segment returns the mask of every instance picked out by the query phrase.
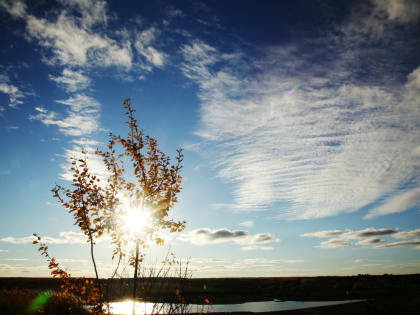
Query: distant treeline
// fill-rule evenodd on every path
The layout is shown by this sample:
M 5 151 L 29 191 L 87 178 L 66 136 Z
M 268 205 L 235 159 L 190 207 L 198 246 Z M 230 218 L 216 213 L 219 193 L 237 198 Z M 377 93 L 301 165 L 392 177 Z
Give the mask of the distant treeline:
M 166 299 L 172 299 L 175 294 L 180 294 L 191 299 L 191 303 L 200 303 L 206 298 L 215 303 L 232 303 L 239 302 L 277 299 L 284 300 L 336 300 L 351 299 L 384 298 L 388 296 L 411 295 L 420 296 L 420 274 L 413 274 L 409 275 L 364 275 L 340 277 L 336 276 L 308 277 L 246 278 L 194 278 L 190 279 L 170 278 L 154 278 L 140 279 L 138 297 L 156 301 L 162 301 Z M 0 278 L 0 289 L 23 288 L 28 289 L 59 290 L 61 284 L 59 279 L 49 278 Z M 132 279 L 102 279 L 103 284 L 106 288 L 106 295 L 109 300 L 117 300 L 131 297 Z

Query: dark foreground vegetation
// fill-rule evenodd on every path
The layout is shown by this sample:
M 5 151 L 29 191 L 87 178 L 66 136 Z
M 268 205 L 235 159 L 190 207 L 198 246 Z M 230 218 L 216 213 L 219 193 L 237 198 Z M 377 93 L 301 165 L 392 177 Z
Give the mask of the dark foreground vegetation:
M 189 279 L 169 278 L 161 279 L 155 278 L 142 280 L 139 284 L 139 297 L 150 301 L 161 302 L 173 301 L 175 293 L 180 290 L 188 303 L 204 304 L 206 299 L 215 304 L 226 304 L 277 299 L 282 300 L 307 301 L 344 300 L 353 299 L 368 299 L 364 302 L 302 310 L 277 312 L 283 314 L 418 314 L 420 307 L 420 274 L 412 275 L 383 275 L 379 276 L 363 275 L 344 277 L 299 277 L 277 278 L 199 278 Z M 14 301 L 22 308 L 24 304 L 29 305 L 37 293 L 47 290 L 58 292 L 60 285 L 60 279 L 40 278 L 0 278 L 0 314 L 16 314 L 13 312 L 7 313 Z M 111 280 L 102 280 L 106 290 L 105 295 L 109 302 L 129 298 L 132 291 L 132 281 L 128 279 L 115 279 Z M 79 314 L 87 313 L 80 306 L 77 297 L 66 297 L 54 292 L 51 302 L 57 308 L 59 304 L 68 303 L 74 306 L 74 310 L 81 308 Z

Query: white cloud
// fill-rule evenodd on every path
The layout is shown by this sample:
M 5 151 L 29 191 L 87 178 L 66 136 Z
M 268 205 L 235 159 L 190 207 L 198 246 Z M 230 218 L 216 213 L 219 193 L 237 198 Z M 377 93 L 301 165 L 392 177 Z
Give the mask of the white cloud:
M 203 264 L 218 263 L 222 263 L 226 261 L 224 259 L 216 258 L 202 258 L 194 257 L 186 260 L 184 261 L 194 264 Z
M 224 243 L 232 241 L 234 242 L 238 242 L 242 240 L 249 239 L 250 235 L 249 232 L 242 230 L 233 230 L 223 229 L 213 230 L 206 228 L 200 228 L 202 229 L 197 229 L 184 234 L 179 237 L 180 240 L 194 244 L 199 245 L 220 243 Z
M 416 0 L 370 0 L 355 6 L 355 10 L 353 10 L 351 19 L 344 26 L 345 33 L 349 32 L 362 37 L 367 35 L 369 39 L 378 40 L 391 37 L 400 29 L 415 23 L 419 21 L 420 15 L 420 3 Z
M 129 30 L 123 26 L 119 29 L 109 29 L 108 24 L 107 5 L 106 1 L 70 0 L 61 0 L 61 5 L 45 14 L 49 18 L 42 18 L 31 14 L 26 11 L 26 5 L 21 1 L 15 1 L 14 5 L 6 1 L 2 7 L 12 16 L 23 19 L 26 23 L 26 32 L 25 37 L 29 40 L 33 40 L 47 50 L 41 60 L 50 65 L 62 65 L 67 69 L 101 67 L 115 67 L 120 71 L 134 70 L 142 79 L 145 72 L 151 72 L 154 67 L 162 68 L 168 60 L 168 55 L 158 48 L 155 44 L 160 32 L 155 26 L 139 31 L 136 26 L 133 30 Z M 75 86 L 69 85 L 66 88 L 70 91 L 81 90 Z M 127 76 L 117 72 L 117 76 L 127 79 Z M 59 82 L 67 79 L 66 75 L 65 78 L 55 77 Z
M 302 234 L 301 237 L 306 237 L 327 238 L 333 236 L 339 236 L 344 239 L 357 239 L 378 236 L 383 236 L 395 234 L 397 230 L 386 228 L 377 229 L 375 228 L 365 228 L 367 229 L 353 231 L 349 230 L 344 231 L 340 230 L 327 230 Z
M 385 242 L 384 240 L 377 238 L 367 238 L 369 239 L 365 239 L 357 242 L 357 245 L 368 245 L 380 243 Z
M 375 14 L 380 15 L 386 14 L 385 15 L 387 19 L 393 21 L 397 21 L 401 23 L 405 23 L 414 22 L 418 21 L 420 17 L 420 3 L 416 0 L 373 0 L 375 7 Z
M 97 176 L 103 184 L 105 178 L 111 174 L 107 170 L 100 156 L 96 155 L 95 152 L 100 143 L 95 140 L 86 138 L 80 138 L 72 140 L 72 145 L 70 149 L 65 149 L 64 158 L 65 156 L 65 162 L 59 165 L 64 173 L 59 174 L 61 178 L 68 181 L 73 181 L 73 174 L 71 170 L 72 164 L 72 158 L 80 159 L 85 157 L 84 156 L 81 151 L 83 150 L 87 153 L 87 163 L 89 170 L 91 174 Z
M 35 109 L 38 113 L 29 117 L 32 120 L 39 120 L 46 125 L 56 125 L 63 134 L 71 136 L 82 136 L 91 134 L 99 128 L 99 114 L 100 104 L 93 98 L 83 94 L 77 94 L 65 100 L 57 100 L 56 102 L 67 106 L 66 117 L 63 118 L 59 117 L 60 115 L 53 111 L 49 111 L 41 107 L 36 107 Z
M 67 92 L 75 92 L 77 91 L 86 89 L 90 84 L 90 79 L 81 72 L 73 71 L 70 69 L 65 68 L 62 73 L 61 76 L 57 76 L 49 75 L 49 78 L 54 81 L 58 84 L 63 86 Z
M 81 259 L 65 258 L 60 258 L 59 261 L 61 263 L 79 263 L 77 264 L 81 263 L 86 264 L 89 262 L 85 259 Z
M 412 237 L 416 235 L 417 230 L 410 231 L 406 232 L 397 232 L 397 229 L 383 228 L 378 229 L 376 228 L 365 228 L 367 229 L 358 230 L 354 231 L 350 230 L 341 231 L 343 230 L 327 230 L 315 232 L 306 233 L 299 236 L 303 237 L 326 238 L 334 236 L 338 236 L 325 241 L 321 242 L 319 247 L 324 248 L 333 248 L 346 247 L 352 245 L 361 245 L 359 246 L 370 245 L 385 242 L 385 240 L 377 237 L 379 236 L 386 237 L 390 236 L 398 238 Z M 354 240 L 358 240 L 357 242 L 353 242 Z
M 274 243 L 281 241 L 276 236 L 270 233 L 259 233 L 252 236 L 248 231 L 240 230 L 230 230 L 225 228 L 214 230 L 207 228 L 202 228 L 193 230 L 178 237 L 179 240 L 197 245 L 215 244 L 231 242 L 242 245 L 241 250 L 272 250 L 273 247 L 261 246 L 265 244 Z
M 420 239 L 415 239 L 413 240 L 401 241 L 389 243 L 377 246 L 374 248 L 387 248 L 398 247 L 402 247 L 416 245 L 420 245 Z
M 244 246 L 239 249 L 246 251 L 257 250 L 261 250 L 266 251 L 273 250 L 273 247 L 267 246 L 251 245 L 247 246 Z
M 200 126 L 196 134 L 212 147 L 216 157 L 214 165 L 220 178 L 233 184 L 234 203 L 227 206 L 233 209 L 250 211 L 270 209 L 277 209 L 278 217 L 290 219 L 303 219 L 318 218 L 356 211 L 392 194 L 413 178 L 415 186 L 419 185 L 420 160 L 413 150 L 420 145 L 419 107 L 415 105 L 420 93 L 417 87 L 417 72 L 410 73 L 406 82 L 387 87 L 374 78 L 371 82 L 357 82 L 353 73 L 359 69 L 353 64 L 360 60 L 354 57 L 349 61 L 348 52 L 334 46 L 336 58 L 315 70 L 311 59 L 326 52 L 321 49 L 307 55 L 298 53 L 300 48 L 294 45 L 271 48 L 259 62 L 239 57 L 232 60 L 223 58 L 223 53 L 203 42 L 194 41 L 181 49 L 185 60 L 181 67 L 184 75 L 198 85 L 201 103 L 200 114 Z M 323 42 L 325 46 L 333 46 L 335 42 Z
M 217 276 L 224 277 L 241 276 L 245 275 L 254 277 L 263 276 L 281 276 L 302 274 L 307 275 L 312 272 L 312 276 L 315 269 L 297 268 L 294 265 L 305 262 L 300 259 L 282 259 L 250 258 L 232 259 L 194 258 L 188 261 L 191 261 L 189 266 L 195 276 L 204 277 L 212 277 Z
M 42 242 L 49 244 L 86 244 L 88 239 L 84 234 L 77 232 L 72 232 L 60 232 L 59 235 L 60 237 L 58 238 L 47 236 L 42 237 Z M 0 242 L 15 244 L 27 244 L 31 243 L 35 240 L 35 236 L 19 237 L 12 237 L 8 237 L 0 238 Z
M 420 237 L 420 229 L 417 229 L 409 231 L 404 231 L 393 234 L 392 237 L 398 239 L 404 239 L 409 238 Z
M 64 10 L 58 17 L 56 21 L 52 22 L 29 15 L 27 18 L 27 29 L 30 36 L 38 40 L 39 44 L 53 51 L 55 58 L 49 62 L 58 63 L 68 66 L 84 66 L 88 65 L 103 66 L 109 66 L 113 65 L 125 68 L 130 70 L 132 64 L 130 48 L 126 46 L 121 46 L 115 41 L 106 36 L 94 33 L 88 28 L 80 28 L 74 17 L 69 17 Z
M 369 213 L 363 218 L 367 219 L 371 219 L 380 216 L 396 213 L 402 212 L 420 203 L 420 188 L 413 189 L 399 192 L 394 196 L 386 200 L 384 204 L 369 211 Z
M 106 5 L 106 1 L 100 0 L 90 1 L 92 0 L 61 0 L 62 3 L 70 7 L 76 8 L 82 15 L 82 24 L 87 27 L 97 24 L 107 24 Z
M 135 47 L 139 54 L 143 56 L 146 60 L 148 64 L 151 64 L 159 68 L 163 67 L 167 58 L 166 54 L 158 50 L 151 45 L 155 40 L 158 34 L 158 30 L 153 27 L 148 29 L 141 32 L 137 37 L 135 43 Z M 145 67 L 150 71 L 152 69 L 149 67 Z
M 67 232 L 61 232 L 59 233 L 60 237 L 61 237 L 69 243 L 72 244 L 86 244 L 88 239 L 87 236 L 82 233 L 78 232 L 73 232 L 69 231 Z M 60 242 L 59 240 L 58 243 Z
M 128 43 L 121 44 L 104 34 L 95 32 L 94 26 L 98 25 L 106 25 L 107 20 L 106 13 L 106 3 L 103 1 L 82 1 L 84 0 L 73 1 L 63 0 L 64 9 L 60 10 L 55 19 L 48 20 L 44 18 L 39 18 L 26 12 L 26 5 L 21 1 L 17 1 L 12 5 L 3 2 L 3 8 L 16 18 L 23 18 L 26 22 L 27 33 L 29 38 L 37 40 L 39 44 L 53 52 L 53 58 L 43 58 L 47 63 L 52 64 L 58 63 L 67 66 L 118 66 L 126 69 L 130 69 L 132 65 L 131 49 Z M 76 10 L 80 14 L 71 14 L 71 10 Z
M 396 231 L 396 230 L 388 228 L 383 228 L 379 229 L 373 228 L 366 228 L 366 229 L 355 231 L 348 231 L 341 236 L 342 238 L 349 239 L 357 239 L 370 237 L 381 236 L 393 235 Z
M 4 9 L 15 18 L 23 18 L 26 14 L 26 4 L 23 2 L 19 0 L 4 0 L 0 1 L 0 6 Z
M 251 238 L 249 243 L 252 244 L 256 245 L 257 244 L 266 244 L 275 242 L 279 242 L 280 240 L 270 233 L 260 233 L 256 234 Z
M 1 242 L 16 244 L 21 244 L 32 243 L 33 240 L 34 242 L 34 237 L 32 236 L 29 236 L 25 237 L 18 238 L 12 237 L 5 237 L 0 239 L 0 243 Z
M 336 248 L 347 247 L 350 243 L 346 240 L 339 238 L 333 238 L 326 241 L 321 242 L 319 247 L 322 248 Z
M 249 221 L 245 221 L 240 223 L 239 225 L 247 227 L 252 227 L 254 226 L 254 222 L 250 220 Z
M 0 253 L 4 253 L 8 252 L 8 250 L 4 250 L 0 249 Z
M 303 237 L 310 237 L 325 238 L 338 235 L 345 233 L 344 232 L 340 230 L 324 230 L 326 231 L 322 231 L 307 233 L 305 233 L 299 236 Z
M 24 96 L 23 92 L 16 87 L 15 85 L 11 84 L 9 77 L 6 75 L 0 75 L 0 92 L 8 95 L 9 99 L 9 107 L 15 108 L 18 104 L 22 104 L 23 103 L 22 98 L 23 100 Z M 0 111 L 1 112 L 5 111 L 4 106 Z
M 289 259 L 287 260 L 282 260 L 281 262 L 289 264 L 303 263 L 305 261 L 302 259 Z

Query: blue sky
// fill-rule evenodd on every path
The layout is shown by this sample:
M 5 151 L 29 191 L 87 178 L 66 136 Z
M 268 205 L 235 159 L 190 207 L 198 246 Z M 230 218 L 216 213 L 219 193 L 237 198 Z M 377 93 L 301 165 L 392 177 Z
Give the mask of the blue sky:
M 112 2 L 80 0 L 42 1 L 0 1 L 0 112 L 2 153 L 0 157 L 0 276 L 47 276 L 48 270 L 29 237 L 34 231 L 47 238 L 51 252 L 74 274 L 92 275 L 87 247 L 69 215 L 52 197 L 50 190 L 55 183 L 69 184 L 69 159 L 85 148 L 90 152 L 106 143 L 108 133 L 125 134 L 122 100 L 131 97 L 140 124 L 146 132 L 157 139 L 163 151 L 174 157 L 177 147 L 185 148 L 183 189 L 178 204 L 170 213 L 173 218 L 187 220 L 187 229 L 166 242 L 180 259 L 189 259 L 193 276 L 256 276 L 345 275 L 363 273 L 420 273 L 420 78 L 420 5 L 419 1 L 383 0 L 334 2 L 324 1 L 195 1 Z M 97 254 L 103 277 L 111 270 L 110 245 L 105 241 L 98 245 Z M 91 155 L 90 166 L 97 174 L 104 174 L 102 162 Z M 166 251 L 168 247 L 151 249 L 147 257 L 157 257 Z

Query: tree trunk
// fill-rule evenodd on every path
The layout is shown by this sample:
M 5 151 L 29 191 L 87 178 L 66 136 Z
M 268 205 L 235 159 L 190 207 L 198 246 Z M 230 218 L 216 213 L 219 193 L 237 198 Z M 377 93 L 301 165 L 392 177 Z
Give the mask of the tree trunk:
M 136 300 L 137 282 L 138 263 L 139 249 L 139 240 L 136 240 L 136 253 L 135 268 L 134 275 L 133 294 L 133 305 L 132 314 L 135 315 L 135 306 Z

